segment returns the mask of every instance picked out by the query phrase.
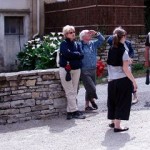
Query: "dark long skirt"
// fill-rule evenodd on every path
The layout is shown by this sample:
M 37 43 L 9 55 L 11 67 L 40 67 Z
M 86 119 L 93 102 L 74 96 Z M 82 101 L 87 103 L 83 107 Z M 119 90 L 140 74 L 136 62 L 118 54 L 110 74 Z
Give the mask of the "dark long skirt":
M 131 107 L 132 95 L 133 85 L 130 79 L 126 77 L 125 78 L 117 79 L 109 82 L 108 85 L 108 99 L 107 103 L 108 109 L 108 119 L 115 120 L 113 119 L 125 120 L 129 120 L 130 111 Z
M 96 92 L 96 69 L 91 69 L 87 70 L 83 70 L 85 71 L 81 70 L 81 79 L 85 88 L 86 92 L 85 96 L 85 100 L 90 101 L 94 98 L 96 99 L 98 98 Z

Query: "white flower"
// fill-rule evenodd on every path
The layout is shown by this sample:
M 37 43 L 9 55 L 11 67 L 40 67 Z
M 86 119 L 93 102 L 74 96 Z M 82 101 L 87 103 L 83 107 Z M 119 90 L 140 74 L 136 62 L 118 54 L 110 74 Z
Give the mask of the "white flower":
M 28 41 L 29 44 L 33 43 L 31 42 L 33 41 Z
M 55 32 L 51 32 L 51 33 L 54 37 L 55 33 Z
M 37 44 L 37 48 L 39 48 L 41 45 L 42 44 Z
M 45 39 L 49 37 L 47 36 L 43 36 L 44 39 L 45 37 Z
M 51 47 L 56 48 L 57 47 L 53 42 L 51 43 L 50 44 Z
M 38 38 L 34 40 L 38 42 L 39 40 L 40 42 L 40 38 Z

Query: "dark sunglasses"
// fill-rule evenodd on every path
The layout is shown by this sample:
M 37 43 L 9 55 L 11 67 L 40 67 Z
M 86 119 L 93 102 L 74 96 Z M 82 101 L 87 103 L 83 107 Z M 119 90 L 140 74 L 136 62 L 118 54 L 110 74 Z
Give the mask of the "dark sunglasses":
M 74 31 L 72 32 L 68 32 L 68 34 L 72 34 L 76 32 Z

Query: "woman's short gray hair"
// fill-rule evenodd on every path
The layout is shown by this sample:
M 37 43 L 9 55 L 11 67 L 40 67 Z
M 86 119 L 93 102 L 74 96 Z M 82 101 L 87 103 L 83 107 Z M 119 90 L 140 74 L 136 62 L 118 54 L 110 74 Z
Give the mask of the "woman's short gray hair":
M 71 30 L 75 31 L 75 27 L 70 25 L 67 25 L 63 27 L 63 31 L 62 31 L 64 36 L 66 36 L 67 33 Z
M 82 39 L 83 41 L 83 36 L 84 36 L 90 31 L 88 30 L 82 30 L 79 35 L 81 41 Z

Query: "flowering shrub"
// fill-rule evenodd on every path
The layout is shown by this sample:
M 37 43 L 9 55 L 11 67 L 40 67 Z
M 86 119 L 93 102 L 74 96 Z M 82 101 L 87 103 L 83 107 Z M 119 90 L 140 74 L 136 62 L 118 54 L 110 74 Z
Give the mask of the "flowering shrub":
M 54 68 L 56 65 L 56 52 L 59 47 L 60 43 L 62 39 L 61 33 L 50 33 L 50 35 L 43 36 L 42 38 L 36 38 L 33 40 L 27 42 L 24 46 L 24 50 L 18 53 L 17 57 L 19 61 L 19 64 L 18 69 L 21 70 L 26 70 L 43 69 Z
M 105 65 L 101 60 L 98 60 L 97 63 L 97 68 L 96 73 L 97 77 L 101 77 L 102 76 L 104 71 Z

